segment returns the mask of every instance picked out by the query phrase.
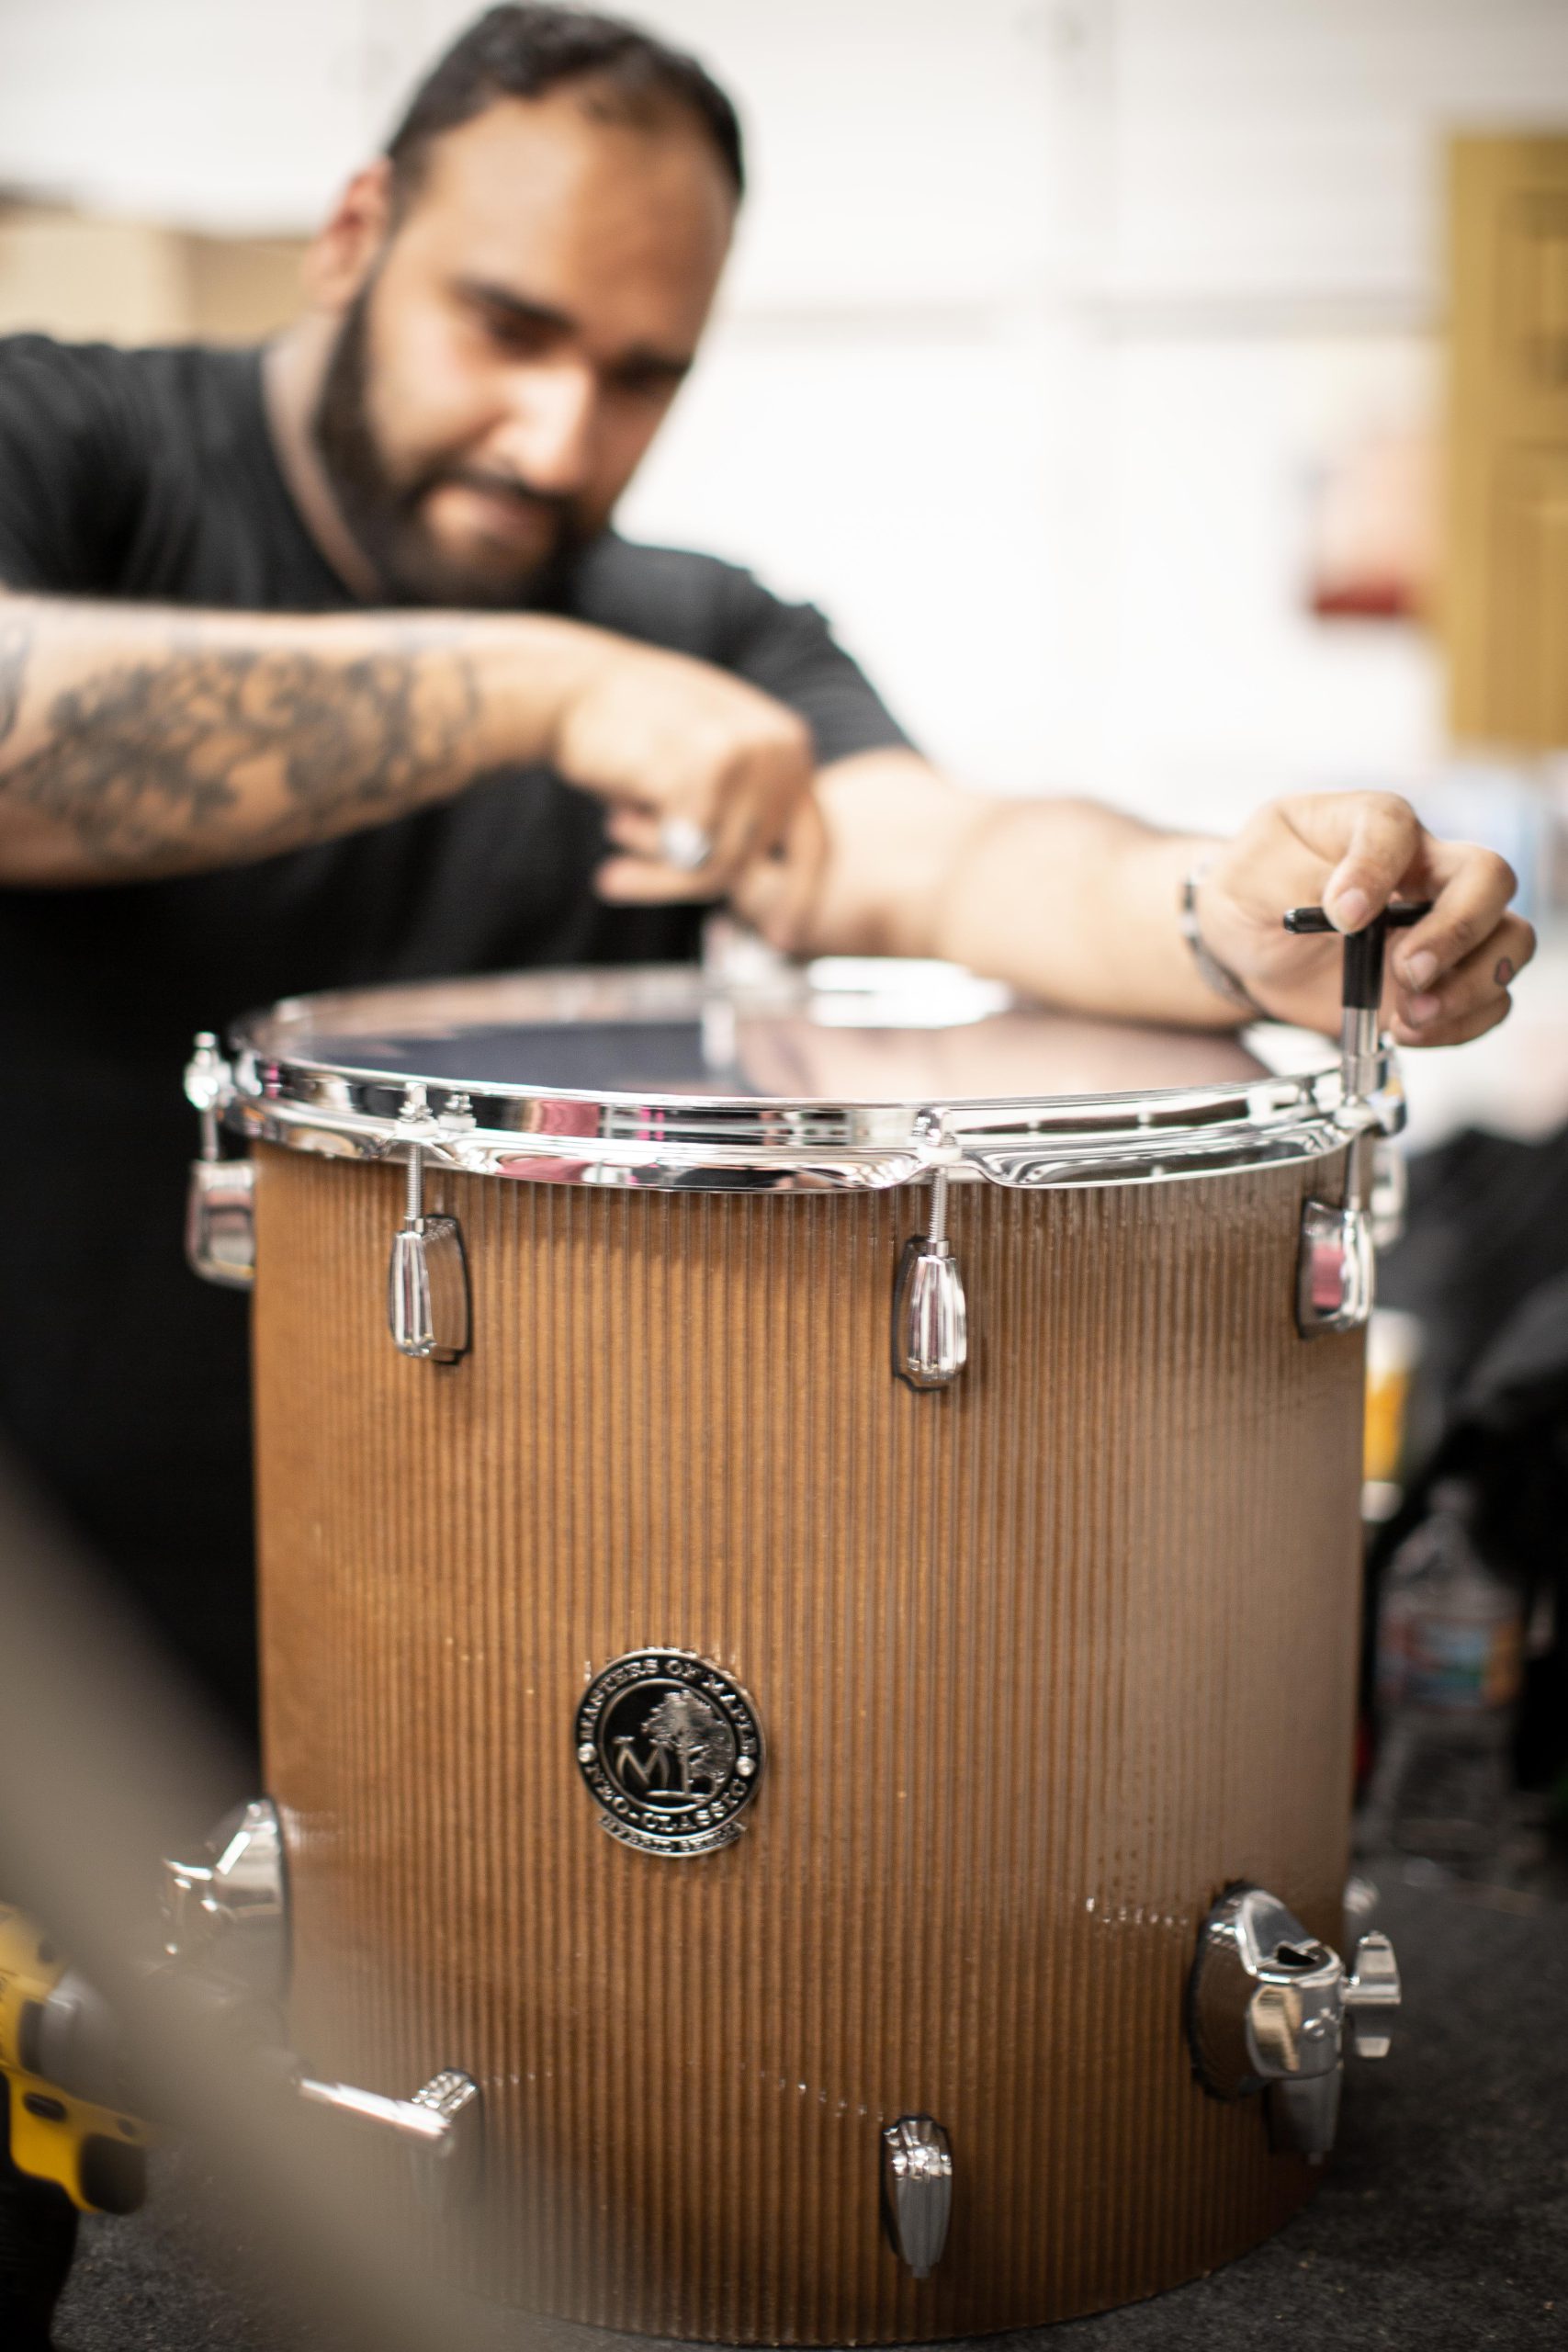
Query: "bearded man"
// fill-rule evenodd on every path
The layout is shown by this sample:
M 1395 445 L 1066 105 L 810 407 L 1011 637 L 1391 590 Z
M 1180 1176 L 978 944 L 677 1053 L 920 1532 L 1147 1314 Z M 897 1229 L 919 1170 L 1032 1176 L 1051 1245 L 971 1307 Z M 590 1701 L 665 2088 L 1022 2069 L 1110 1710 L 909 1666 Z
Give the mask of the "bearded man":
M 1348 930 L 1402 890 L 1436 905 L 1396 945 L 1388 1012 L 1401 1042 L 1454 1043 L 1497 1022 L 1532 944 L 1500 859 L 1432 840 L 1396 798 L 1341 795 L 1272 805 L 1227 844 L 1161 833 L 1079 800 L 1010 801 L 959 790 L 925 763 L 820 617 L 709 557 L 631 546 L 612 529 L 613 511 L 696 355 L 743 193 L 741 137 L 730 104 L 696 63 L 627 26 L 549 6 L 502 6 L 476 24 L 433 69 L 385 153 L 354 177 L 309 254 L 306 315 L 265 351 L 81 349 L 27 335 L 0 343 L 0 1035 L 11 1120 L 0 1231 L 0 1425 L 186 1659 L 247 1723 L 253 1674 L 245 1339 L 241 1304 L 188 1279 L 178 1245 L 188 1125 L 177 1079 L 195 1028 L 291 992 L 528 966 L 691 957 L 702 907 L 725 899 L 788 946 L 955 957 L 1063 1006 L 1194 1024 L 1234 1024 L 1247 1004 L 1332 1029 L 1337 1020 L 1333 943 L 1288 940 L 1280 910 L 1321 899 Z M 1199 860 L 1197 955 L 1177 902 Z

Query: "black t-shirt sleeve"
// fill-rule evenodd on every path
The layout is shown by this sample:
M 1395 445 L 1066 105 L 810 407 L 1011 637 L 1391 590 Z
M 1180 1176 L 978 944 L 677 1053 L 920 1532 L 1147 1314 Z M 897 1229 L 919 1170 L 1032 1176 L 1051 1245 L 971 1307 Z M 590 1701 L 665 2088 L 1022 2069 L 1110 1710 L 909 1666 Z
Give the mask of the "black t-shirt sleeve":
M 818 764 L 824 766 L 864 751 L 910 747 L 910 741 L 856 662 L 839 643 L 823 614 L 814 605 L 784 603 L 743 570 L 725 568 L 723 665 L 777 697 L 803 717 L 812 729 Z
M 146 485 L 149 458 L 147 439 L 136 432 L 123 355 L 107 346 L 64 346 L 31 334 L 0 338 L 0 585 L 21 592 L 91 594 L 109 592 Z
M 574 616 L 636 639 L 687 653 L 742 676 L 794 708 L 812 728 L 818 763 L 824 766 L 864 751 L 908 747 L 911 741 L 852 656 L 839 644 L 823 615 L 812 605 L 783 602 L 741 567 L 705 554 L 629 542 L 610 532 L 593 546 L 581 564 L 566 609 Z

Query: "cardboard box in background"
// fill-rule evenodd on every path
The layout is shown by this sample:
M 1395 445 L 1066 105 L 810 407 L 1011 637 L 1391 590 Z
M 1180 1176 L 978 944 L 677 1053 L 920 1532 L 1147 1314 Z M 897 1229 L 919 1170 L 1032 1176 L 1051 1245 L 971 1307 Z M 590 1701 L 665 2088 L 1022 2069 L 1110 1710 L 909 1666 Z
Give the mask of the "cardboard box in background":
M 127 345 L 197 341 L 239 345 L 260 340 L 286 322 L 297 311 L 302 240 L 220 238 L 136 221 L 87 217 L 63 208 L 0 203 L 0 333 L 39 330 L 70 340 L 102 340 Z

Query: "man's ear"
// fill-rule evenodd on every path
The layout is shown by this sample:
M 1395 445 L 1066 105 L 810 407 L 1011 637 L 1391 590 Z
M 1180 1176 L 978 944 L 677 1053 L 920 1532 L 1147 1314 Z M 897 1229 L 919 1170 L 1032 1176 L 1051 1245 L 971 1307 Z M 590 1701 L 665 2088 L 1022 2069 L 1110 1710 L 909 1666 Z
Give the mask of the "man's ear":
M 392 212 L 392 167 L 383 156 L 361 169 L 345 186 L 330 217 L 308 247 L 301 272 L 306 297 L 316 309 L 334 313 L 344 312 L 362 289 L 390 230 Z

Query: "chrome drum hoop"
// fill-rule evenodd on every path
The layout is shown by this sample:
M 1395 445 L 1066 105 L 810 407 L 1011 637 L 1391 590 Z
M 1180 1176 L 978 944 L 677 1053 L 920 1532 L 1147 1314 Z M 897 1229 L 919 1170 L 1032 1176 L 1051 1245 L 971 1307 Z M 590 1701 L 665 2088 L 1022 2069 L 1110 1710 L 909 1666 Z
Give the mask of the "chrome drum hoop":
M 924 1182 L 936 1173 L 1022 1189 L 1189 1181 L 1281 1161 L 1315 1161 L 1342 1150 L 1371 1124 L 1388 1135 L 1403 1125 L 1403 1099 L 1391 1047 L 1381 1045 L 1372 1104 L 1347 1103 L 1328 1041 L 1295 1042 L 1314 1066 L 1204 1084 L 1149 1088 L 1137 1092 L 890 1101 L 562 1088 L 376 1069 L 313 1052 L 315 1007 L 328 1019 L 342 999 L 297 1000 L 236 1023 L 216 1107 L 227 1130 L 248 1139 L 354 1160 L 400 1159 L 417 1143 L 432 1170 L 624 1189 L 795 1192 L 879 1191 Z M 509 984 L 525 1011 L 566 1002 L 562 1029 L 570 1028 L 573 991 L 592 1008 L 613 978 L 632 992 L 639 1018 L 733 1016 L 748 1001 L 704 989 L 695 969 L 525 975 Z M 404 990 L 373 992 L 392 1017 Z

